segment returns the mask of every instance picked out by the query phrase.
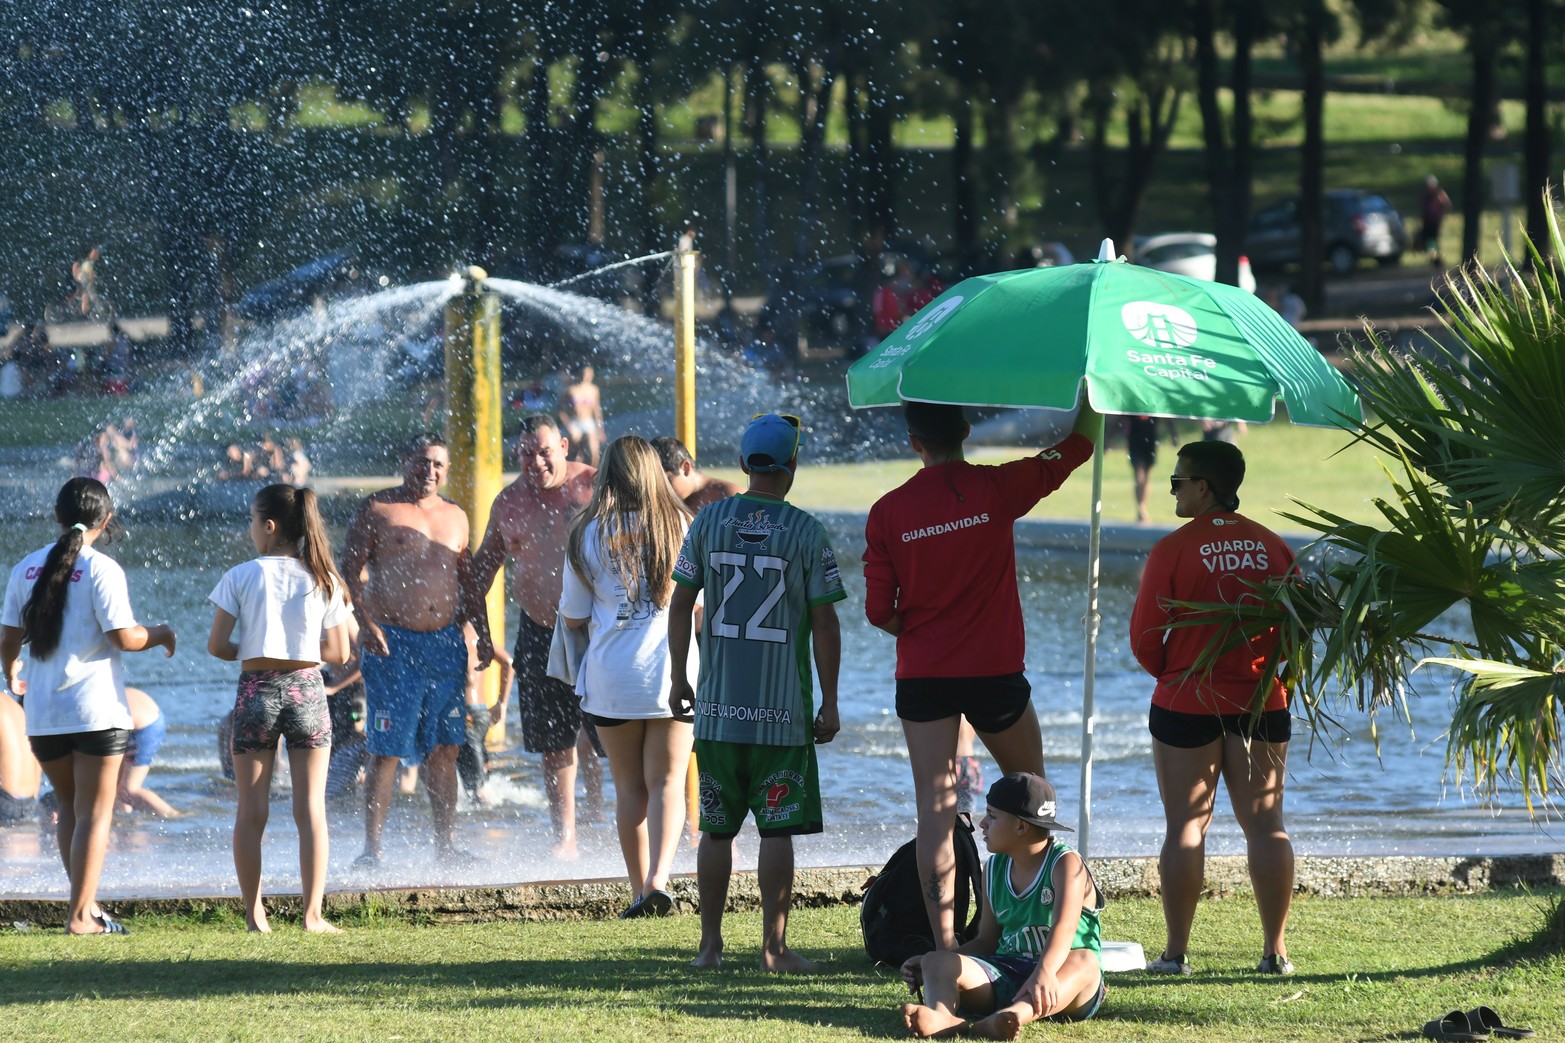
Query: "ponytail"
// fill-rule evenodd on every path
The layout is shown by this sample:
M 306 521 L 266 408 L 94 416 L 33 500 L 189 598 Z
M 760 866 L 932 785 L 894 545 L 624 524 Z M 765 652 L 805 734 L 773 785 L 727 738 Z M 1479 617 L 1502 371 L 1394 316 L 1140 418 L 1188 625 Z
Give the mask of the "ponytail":
M 86 531 L 103 526 L 112 512 L 112 502 L 104 485 L 95 479 L 87 477 L 75 477 L 66 482 L 58 494 L 55 507 L 55 518 L 66 530 L 49 551 L 21 615 L 23 640 L 30 645 L 30 654 L 37 659 L 48 659 L 59 647 L 70 580 L 78 557 L 84 545 Z
M 311 488 L 299 488 L 286 484 L 274 484 L 261 489 L 256 495 L 253 507 L 260 518 L 274 523 L 285 540 L 295 545 L 299 553 L 299 559 L 329 600 L 341 592 L 345 594 L 346 586 L 334 564 L 329 537 L 318 510 L 317 497 Z

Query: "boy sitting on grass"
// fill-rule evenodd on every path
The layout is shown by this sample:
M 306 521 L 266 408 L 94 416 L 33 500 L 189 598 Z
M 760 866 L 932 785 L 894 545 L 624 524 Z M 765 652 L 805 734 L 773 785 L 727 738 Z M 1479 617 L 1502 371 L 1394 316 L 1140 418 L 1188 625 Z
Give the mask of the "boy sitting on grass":
M 980 927 L 976 938 L 952 951 L 936 951 L 907 959 L 900 971 L 914 996 L 922 987 L 924 1004 L 906 1003 L 901 1008 L 906 1026 L 918 1038 L 945 1038 L 962 1033 L 992 1039 L 1015 1040 L 1022 1026 L 1037 1019 L 1081 1021 L 1100 1010 L 1106 991 L 1101 966 L 1101 895 L 1080 854 L 1052 836 L 1051 830 L 1071 830 L 1055 821 L 1056 799 L 1052 784 L 1032 773 L 1010 773 L 995 783 L 987 793 L 987 812 L 979 824 L 991 856 L 985 866 Z

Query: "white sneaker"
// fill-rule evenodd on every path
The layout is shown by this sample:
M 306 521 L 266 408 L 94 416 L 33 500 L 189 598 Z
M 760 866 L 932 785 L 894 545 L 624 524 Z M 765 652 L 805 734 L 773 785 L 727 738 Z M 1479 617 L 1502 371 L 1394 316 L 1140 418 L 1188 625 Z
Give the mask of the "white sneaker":
M 1183 955 L 1176 957 L 1171 957 L 1165 952 L 1158 958 L 1149 962 L 1146 968 L 1148 972 L 1156 974 L 1190 976 L 1193 972 L 1193 967 L 1188 963 Z

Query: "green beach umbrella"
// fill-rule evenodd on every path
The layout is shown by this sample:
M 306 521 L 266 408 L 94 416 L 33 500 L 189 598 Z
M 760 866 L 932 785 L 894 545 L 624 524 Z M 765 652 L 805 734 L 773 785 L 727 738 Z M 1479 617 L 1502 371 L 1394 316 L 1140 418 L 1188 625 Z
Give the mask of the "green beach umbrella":
M 1104 413 L 1255 422 L 1270 421 L 1278 398 L 1286 402 L 1294 424 L 1339 427 L 1339 415 L 1360 416 L 1357 398 L 1338 373 L 1273 310 L 1246 290 L 1126 263 L 1122 259 L 997 273 L 963 280 L 931 302 L 849 369 L 849 400 L 855 408 L 898 404 L 903 400 L 1021 408 L 1074 409 L 1084 379 L 1094 408 Z
M 905 400 L 974 406 L 1075 410 L 1085 382 L 1089 403 L 1101 413 L 1264 423 L 1274 418 L 1276 402 L 1284 401 L 1293 424 L 1340 427 L 1363 416 L 1356 394 L 1324 358 L 1272 309 L 1247 291 L 1127 263 L 1114 257 L 1112 241 L 1105 240 L 1098 260 L 1080 264 L 1005 272 L 963 280 L 932 301 L 851 367 L 847 379 L 850 403 L 856 408 L 898 405 Z M 1089 839 L 1095 654 L 1099 619 L 1097 600 L 1101 515 L 1102 437 L 1093 464 L 1083 708 L 1081 807 L 1077 838 L 1085 856 Z

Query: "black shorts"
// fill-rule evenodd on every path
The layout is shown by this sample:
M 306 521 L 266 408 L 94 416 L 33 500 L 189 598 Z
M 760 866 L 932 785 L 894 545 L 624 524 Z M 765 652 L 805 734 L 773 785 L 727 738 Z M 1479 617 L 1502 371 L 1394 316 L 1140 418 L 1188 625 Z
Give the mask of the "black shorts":
M 520 617 L 513 661 L 517 683 L 517 704 L 523 735 L 523 746 L 530 753 L 552 753 L 573 749 L 578 733 L 584 726 L 596 752 L 602 757 L 602 750 L 594 728 L 583 716 L 581 701 L 572 686 L 547 675 L 549 651 L 553 636 L 553 628 L 538 625 L 524 613 Z
M 1030 707 L 1030 685 L 1022 672 L 1010 674 L 981 677 L 939 678 L 898 678 L 896 684 L 896 708 L 899 719 L 916 722 L 929 722 L 964 715 L 976 731 L 993 734 L 1005 731 L 1015 724 Z
M 1248 713 L 1238 714 L 1191 714 L 1176 712 L 1153 704 L 1149 713 L 1149 729 L 1154 739 L 1172 747 L 1190 749 L 1206 746 L 1228 734 L 1275 744 L 1287 743 L 1291 737 L 1291 715 L 1287 709 L 1265 711 L 1257 718 Z
M 95 731 L 37 736 L 29 736 L 29 743 L 35 756 L 40 763 L 56 760 L 72 753 L 97 757 L 106 757 L 122 755 L 128 750 L 132 732 L 128 729 L 111 728 Z

